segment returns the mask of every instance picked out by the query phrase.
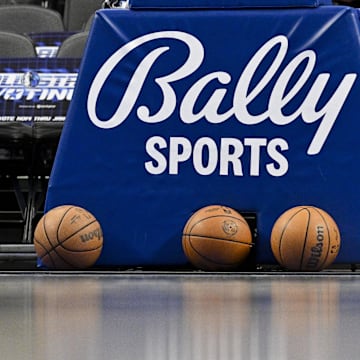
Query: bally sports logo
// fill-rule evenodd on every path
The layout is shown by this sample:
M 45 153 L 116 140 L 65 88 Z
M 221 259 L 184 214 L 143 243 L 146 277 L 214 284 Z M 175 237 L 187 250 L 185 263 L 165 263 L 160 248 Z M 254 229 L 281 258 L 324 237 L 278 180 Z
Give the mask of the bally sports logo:
M 100 68 L 92 82 L 88 95 L 87 110 L 91 122 L 101 129 L 111 129 L 122 124 L 135 109 L 138 119 L 146 123 L 154 124 L 166 121 L 174 112 L 178 105 L 178 117 L 184 124 L 192 124 L 204 119 L 211 124 L 223 123 L 234 116 L 241 124 L 252 126 L 268 121 L 279 126 L 285 126 L 299 119 L 308 124 L 317 124 L 317 128 L 307 150 L 307 155 L 316 155 L 321 151 L 357 77 L 356 73 L 346 73 L 335 89 L 324 103 L 324 92 L 331 78 L 330 73 L 319 73 L 309 84 L 316 65 L 317 56 L 314 50 L 305 50 L 300 52 L 285 64 L 285 58 L 288 53 L 289 42 L 286 36 L 278 35 L 265 42 L 254 54 L 242 71 L 238 79 L 233 79 L 231 75 L 224 71 L 217 71 L 206 74 L 191 85 L 180 100 L 172 84 L 183 79 L 196 72 L 203 62 L 205 54 L 203 45 L 194 35 L 179 31 L 161 31 L 144 35 L 127 43 L 111 55 Z M 241 140 L 234 138 L 221 138 L 221 148 L 216 155 L 212 148 L 217 145 L 213 139 L 205 137 L 199 139 L 193 146 L 187 138 L 175 137 L 166 140 L 158 135 L 149 139 L 146 144 L 146 150 L 153 160 L 145 163 L 145 167 L 149 173 L 160 174 L 166 171 L 170 174 L 178 174 L 178 164 L 187 160 L 193 155 L 194 168 L 199 174 L 206 175 L 212 174 L 217 166 L 215 162 L 220 164 L 219 175 L 227 175 L 231 163 L 234 175 L 243 176 L 243 168 L 239 160 L 246 146 L 256 155 L 250 157 L 254 163 L 249 166 L 249 176 L 259 176 L 258 155 L 261 148 L 265 147 L 268 155 L 274 162 L 267 165 L 267 172 L 273 176 L 282 176 L 287 172 L 288 164 L 283 152 L 289 148 L 286 139 L 248 138 Z M 107 80 L 114 69 L 130 52 L 146 43 L 157 39 L 174 39 L 182 42 L 188 47 L 188 55 L 184 63 L 171 73 L 156 78 L 155 81 L 162 93 L 162 105 L 155 113 L 151 113 L 150 106 L 142 105 L 134 109 L 142 88 L 152 67 L 162 54 L 170 50 L 170 46 L 161 46 L 150 51 L 141 61 L 133 73 L 115 111 L 109 119 L 99 118 L 96 109 L 99 95 Z M 273 84 L 265 111 L 255 114 L 249 112 L 249 107 L 271 82 Z M 195 104 L 208 84 L 215 81 L 219 84 L 200 110 L 195 111 Z M 291 113 L 285 113 L 284 109 L 306 85 L 309 89 L 301 104 Z M 264 60 L 270 52 L 275 53 L 272 63 L 268 65 L 263 76 L 255 84 L 255 73 L 260 66 L 264 67 Z M 226 96 L 232 96 L 232 107 L 225 112 L 220 112 L 220 105 Z M 175 146 L 169 153 L 176 154 L 177 158 L 167 160 L 160 151 L 171 144 Z M 199 158 L 206 147 L 210 157 L 205 165 Z M 226 85 L 236 81 L 234 93 L 229 95 Z M 301 66 L 301 75 L 295 75 Z M 323 106 L 319 105 L 321 97 Z M 198 157 L 194 151 L 199 151 Z M 223 159 L 217 159 L 222 155 Z M 289 84 L 292 79 L 291 88 Z

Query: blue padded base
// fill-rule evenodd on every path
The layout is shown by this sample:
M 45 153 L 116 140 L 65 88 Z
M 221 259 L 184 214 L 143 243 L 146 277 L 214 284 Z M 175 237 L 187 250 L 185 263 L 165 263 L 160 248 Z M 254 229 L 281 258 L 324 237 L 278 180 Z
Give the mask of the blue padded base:
M 223 204 L 242 211 L 255 212 L 257 216 L 256 261 L 260 263 L 274 263 L 269 240 L 273 224 L 279 215 L 290 207 L 298 205 L 315 205 L 329 212 L 338 223 L 342 237 L 342 246 L 337 261 L 344 263 L 360 263 L 360 244 L 358 232 L 360 218 L 359 123 L 358 119 L 360 86 L 357 76 L 360 62 L 359 21 L 356 11 L 346 7 L 325 6 L 314 9 L 252 10 L 162 11 L 100 10 L 96 15 L 61 139 L 49 185 L 46 208 L 68 203 L 83 206 L 95 214 L 103 226 L 105 244 L 99 265 L 185 264 L 186 260 L 180 243 L 183 226 L 194 211 L 208 204 Z

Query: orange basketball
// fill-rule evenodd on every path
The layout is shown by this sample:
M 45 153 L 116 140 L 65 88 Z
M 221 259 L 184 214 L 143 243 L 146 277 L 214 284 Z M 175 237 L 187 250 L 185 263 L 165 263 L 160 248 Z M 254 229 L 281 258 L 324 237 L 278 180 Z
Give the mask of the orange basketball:
M 188 220 L 183 230 L 182 241 L 182 246 L 185 254 L 190 262 L 196 267 L 203 270 L 220 271 L 235 269 L 246 259 L 250 252 L 252 244 L 252 236 L 250 228 L 247 222 L 242 215 L 235 210 L 226 206 L 216 205 L 211 205 L 202 208 L 195 212 Z
M 52 209 L 42 216 L 35 229 L 34 236 L 34 244 L 37 255 L 42 264 L 48 268 L 57 269 L 84 269 L 93 266 L 101 254 L 103 243 L 103 237 L 100 225 L 96 218 L 90 212 L 83 208 L 71 205 L 63 205 Z
M 330 266 L 337 257 L 340 247 L 341 242 L 339 229 L 335 221 L 328 213 L 323 210 L 313 206 L 298 206 L 287 210 L 278 218 L 273 227 L 271 235 L 271 248 L 275 258 L 281 265 L 289 270 L 302 271 L 319 271 Z

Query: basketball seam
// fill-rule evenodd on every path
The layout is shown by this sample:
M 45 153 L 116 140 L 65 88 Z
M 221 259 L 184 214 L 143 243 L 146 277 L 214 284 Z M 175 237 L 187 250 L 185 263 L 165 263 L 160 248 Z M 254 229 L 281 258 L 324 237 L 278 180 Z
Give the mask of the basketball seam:
M 54 252 L 58 257 L 60 259 L 65 263 L 71 267 L 74 268 L 76 268 L 76 266 L 68 261 L 61 255 L 56 251 L 56 248 L 59 246 L 57 246 L 48 251 L 46 255 L 49 255 L 50 258 L 54 268 L 56 268 L 55 264 L 51 257 L 51 253 Z M 42 256 L 41 259 L 43 258 Z
M 39 259 L 42 260 L 45 256 L 49 256 L 49 258 L 51 262 L 53 267 L 55 266 L 54 262 L 50 254 L 51 250 L 52 249 L 48 250 L 47 249 L 43 244 L 44 243 L 42 243 L 34 237 L 34 243 L 36 243 L 45 250 L 45 253 L 41 256 L 39 256 Z
M 49 255 L 50 259 L 51 257 L 50 253 L 53 252 L 66 264 L 72 267 L 73 268 L 75 268 L 75 266 L 71 263 L 66 260 L 62 255 L 57 252 L 57 249 L 60 244 L 58 235 L 59 229 L 66 215 L 71 209 L 75 208 L 75 206 L 71 206 L 64 212 L 59 222 L 56 233 L 56 239 L 57 243 L 54 247 L 52 244 L 49 239 L 49 242 L 52 246 L 51 250 L 49 251 Z M 53 266 L 54 267 L 56 267 L 54 262 L 52 260 Z
M 209 258 L 198 252 L 194 246 L 192 245 L 191 240 L 190 238 L 189 240 L 189 244 L 193 251 L 203 259 L 210 262 L 210 263 L 222 266 L 230 267 L 236 265 L 240 265 L 240 261 L 239 263 L 238 261 L 229 263 L 217 262 L 212 259 Z
M 302 208 L 295 212 L 288 220 L 283 227 L 282 231 L 280 236 L 278 249 L 280 261 L 281 265 L 286 267 L 284 264 L 284 262 L 281 250 L 281 246 L 283 238 L 285 231 L 286 230 L 288 225 L 293 218 L 300 212 L 305 209 L 306 209 L 306 207 L 302 207 Z
M 48 235 L 45 224 L 46 219 L 46 215 L 44 216 L 43 225 L 43 229 L 47 240 L 50 246 L 50 250 L 48 250 L 45 248 L 46 253 L 49 257 L 50 260 L 52 264 L 52 267 L 55 267 L 55 264 L 50 254 L 51 250 L 53 249 L 53 245 L 51 241 L 50 242 L 50 237 Z M 43 257 L 40 258 L 40 259 L 41 260 Z
M 187 234 L 183 234 L 182 243 L 183 249 L 186 256 L 187 258 L 189 255 L 187 247 L 187 242 L 190 240 L 188 235 Z
M 68 208 L 64 213 L 60 220 L 57 228 L 56 235 L 57 244 L 60 244 L 59 237 L 59 231 L 62 223 L 66 215 L 71 209 L 75 208 L 75 206 L 72 206 Z
M 70 249 L 60 245 L 56 247 L 60 247 L 65 250 L 73 253 L 88 253 L 93 251 L 98 250 L 103 247 L 102 246 L 102 245 L 97 246 L 96 248 L 92 248 L 87 250 L 82 250 Z
M 303 247 L 302 254 L 300 260 L 300 270 L 303 270 L 303 264 L 305 252 L 306 247 L 308 238 L 309 228 L 311 220 L 311 214 L 307 207 L 302 209 L 304 209 L 307 211 L 308 215 L 307 225 L 306 229 L 305 236 L 303 243 Z
M 45 254 L 38 258 L 42 259 L 48 255 L 54 269 L 56 266 L 51 253 L 55 253 L 58 257 L 61 260 L 71 268 L 75 269 L 80 267 L 70 262 L 60 254 L 57 250 L 60 247 L 65 250 L 70 251 L 74 253 L 85 252 L 87 253 L 95 251 L 102 248 L 102 244 L 94 248 L 87 250 L 75 250 L 67 248 L 62 244 L 83 229 L 97 221 L 96 219 L 82 227 L 62 241 L 59 241 L 59 230 L 64 219 L 66 215 L 71 209 L 76 208 L 76 206 L 71 206 L 64 212 L 59 222 L 58 227 L 56 233 L 56 238 L 57 244 L 54 246 L 50 239 L 46 230 L 45 224 L 46 214 L 44 218 L 43 226 L 46 237 L 50 245 L 50 250 L 47 250 L 38 240 L 34 238 L 34 240 L 42 246 L 45 250 Z
M 254 242 L 249 243 L 240 241 L 236 241 L 231 239 L 222 238 L 209 236 L 200 235 L 196 235 L 191 233 L 193 228 L 198 224 L 205 220 L 211 219 L 213 218 L 224 217 L 238 220 L 249 227 L 249 225 L 246 220 L 238 217 L 226 214 L 227 215 L 222 214 L 220 215 L 215 215 L 200 219 L 191 226 L 189 230 L 189 233 L 185 233 L 190 236 L 194 236 L 205 237 L 213 239 L 219 239 L 228 241 L 232 242 L 236 242 L 244 244 L 248 244 L 253 247 L 254 243 Z M 249 229 L 251 238 L 252 240 L 252 234 L 250 228 Z
M 95 218 L 92 222 L 88 223 L 82 227 L 77 230 L 77 231 L 73 233 L 62 241 L 58 241 L 58 243 L 57 247 L 60 246 L 64 249 L 66 250 L 73 251 L 83 252 L 85 250 L 76 250 L 70 249 L 64 246 L 63 244 L 69 239 L 78 233 L 82 230 L 86 228 L 88 226 L 98 221 Z M 94 250 L 100 248 L 101 246 L 101 245 L 96 248 L 94 248 Z
M 94 220 L 86 225 L 79 229 L 71 235 L 69 236 L 61 242 L 60 243 L 58 239 L 58 244 L 51 249 L 49 253 L 50 256 L 50 252 L 54 251 L 61 260 L 73 268 L 82 268 L 68 261 L 55 250 L 60 247 L 65 250 L 70 251 L 73 253 L 89 253 L 102 248 L 102 244 L 94 248 L 87 250 L 77 250 L 69 249 L 62 244 L 83 229 L 97 221 L 95 218 Z M 61 223 L 60 221 L 59 228 Z
M 219 237 L 204 235 L 199 235 L 191 233 L 185 233 L 182 235 L 190 236 L 188 237 L 195 236 L 201 238 L 206 238 L 216 240 L 226 241 L 234 243 L 238 243 L 241 244 L 248 245 L 251 247 L 255 244 L 254 242 L 248 243 L 248 242 L 236 240 Z
M 238 220 L 248 226 L 250 226 L 244 218 L 237 217 L 232 215 L 225 214 L 221 214 L 223 215 L 217 215 L 207 216 L 209 217 L 199 219 L 198 221 L 193 224 L 192 225 L 190 231 L 191 233 L 191 229 L 199 223 L 205 220 L 211 219 L 213 218 L 224 217 Z

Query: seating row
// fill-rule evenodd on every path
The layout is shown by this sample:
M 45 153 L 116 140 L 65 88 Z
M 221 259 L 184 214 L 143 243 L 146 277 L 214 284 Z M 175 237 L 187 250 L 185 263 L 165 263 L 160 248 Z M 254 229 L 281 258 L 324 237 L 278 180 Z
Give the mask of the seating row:
M 66 1 L 68 18 L 64 19 L 62 13 L 43 6 L 42 1 L 4 1 L 0 2 L 0 57 L 3 75 L 1 84 L 0 115 L 1 122 L 0 153 L 0 243 L 27 243 L 31 241 L 33 225 L 37 217 L 42 211 L 45 191 L 63 121 L 37 123 L 34 118 L 62 118 L 67 110 L 69 95 L 63 100 L 54 101 L 45 99 L 37 103 L 40 110 L 21 110 L 21 106 L 30 106 L 29 101 L 24 100 L 30 92 L 34 96 L 44 96 L 51 93 L 61 98 L 64 92 L 70 94 L 72 90 L 69 86 L 74 82 L 79 63 L 88 35 L 87 27 L 83 28 L 82 24 L 86 16 L 94 11 L 96 7 L 84 6 L 84 2 L 78 0 L 75 2 L 83 7 L 82 15 L 85 17 L 76 22 L 76 15 L 68 9 L 73 6 L 74 1 Z M 42 81 L 40 87 L 16 90 L 18 68 L 35 68 Z M 64 88 L 53 88 L 49 86 L 52 78 L 57 84 L 66 78 L 67 84 Z M 15 91 L 25 92 L 20 100 L 12 101 L 11 95 Z M 50 53 L 55 59 L 42 59 L 44 53 Z M 17 118 L 26 119 L 28 114 L 32 120 L 23 122 Z M 71 32 L 63 23 L 70 24 L 71 17 Z M 55 52 L 50 48 L 55 47 L 47 45 L 59 45 Z M 69 62 L 74 63 L 65 74 Z M 97 7 L 101 7 L 101 0 L 96 2 Z M 51 69 L 51 74 L 46 74 L 46 69 Z M 46 107 L 51 105 L 56 107 L 52 110 Z M 86 1 L 88 6 L 92 1 Z M 12 58 L 19 58 L 15 62 Z M 74 58 L 69 60 L 64 58 Z
M 87 26 L 87 22 L 94 12 L 102 7 L 103 0 L 65 0 L 63 12 L 52 8 L 47 8 L 41 5 L 45 1 L 35 1 L 21 2 L 4 0 L 0 0 L 0 30 L 5 31 L 10 31 L 22 33 L 52 31 L 79 31 L 84 30 Z
M 37 216 L 41 213 L 49 175 L 51 170 L 57 144 L 76 82 L 81 59 L 77 58 L 34 58 L 0 59 L 0 243 L 28 243 L 32 241 L 31 232 Z
M 77 58 L 81 58 L 85 47 L 88 36 L 88 31 L 84 31 L 72 34 L 71 34 L 59 42 L 58 46 L 52 46 L 50 50 L 41 46 L 38 46 L 34 40 L 29 36 L 15 33 L 0 31 L 0 58 L 20 58 L 43 57 L 47 57 L 70 58 L 68 57 Z

